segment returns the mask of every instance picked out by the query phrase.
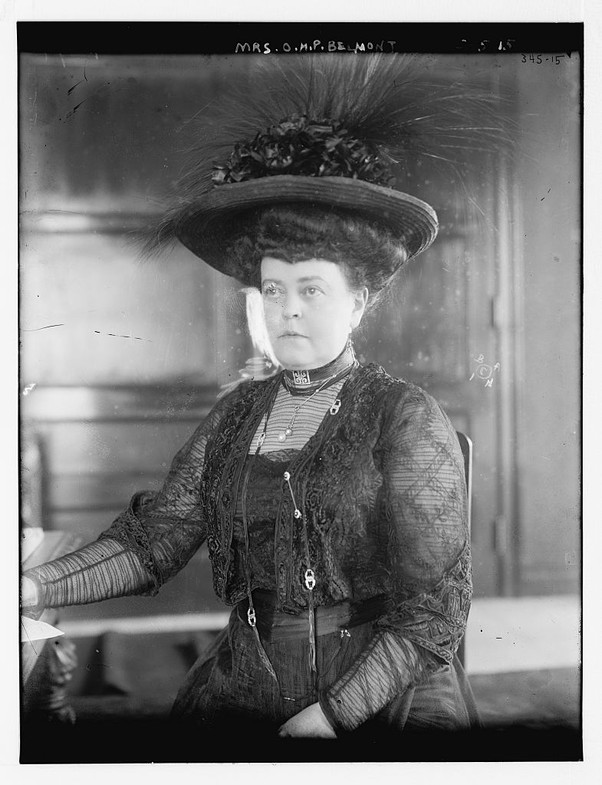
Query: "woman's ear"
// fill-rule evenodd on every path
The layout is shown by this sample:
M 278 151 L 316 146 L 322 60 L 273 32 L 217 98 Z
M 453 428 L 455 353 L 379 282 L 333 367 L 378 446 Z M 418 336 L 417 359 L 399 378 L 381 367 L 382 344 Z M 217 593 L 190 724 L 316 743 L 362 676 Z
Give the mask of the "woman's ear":
M 369 296 L 369 291 L 367 286 L 353 292 L 354 302 L 354 307 L 351 315 L 350 326 L 351 330 L 356 329 L 360 323 L 366 308 Z

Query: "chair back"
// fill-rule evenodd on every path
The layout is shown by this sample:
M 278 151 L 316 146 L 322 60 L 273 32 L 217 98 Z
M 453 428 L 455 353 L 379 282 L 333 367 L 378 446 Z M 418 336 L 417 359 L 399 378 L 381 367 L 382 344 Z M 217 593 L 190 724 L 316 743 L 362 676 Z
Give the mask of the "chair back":
M 472 472 L 473 450 L 473 444 L 470 438 L 460 431 L 456 432 L 464 460 L 464 469 L 467 494 L 467 503 L 468 523 L 470 529 L 471 519 L 472 485 Z
M 472 479 L 473 445 L 471 439 L 461 432 L 457 431 L 457 435 L 464 461 L 464 469 L 467 494 L 467 513 L 469 533 L 471 526 Z M 462 666 L 465 666 L 465 635 L 461 641 L 457 652 L 457 656 Z

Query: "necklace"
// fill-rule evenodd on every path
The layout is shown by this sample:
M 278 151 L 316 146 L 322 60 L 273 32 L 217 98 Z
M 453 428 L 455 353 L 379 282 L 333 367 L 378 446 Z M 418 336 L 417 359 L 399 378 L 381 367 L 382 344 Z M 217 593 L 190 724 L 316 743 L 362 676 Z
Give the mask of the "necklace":
M 278 434 L 278 441 L 283 442 L 290 436 L 293 434 L 293 426 L 300 411 L 310 400 L 327 386 L 330 381 L 335 378 L 339 374 L 334 374 L 323 381 L 321 385 L 310 395 L 304 398 L 302 402 L 295 408 L 294 412 L 285 429 Z
M 341 353 L 331 362 L 318 368 L 307 370 L 284 369 L 282 378 L 283 384 L 291 395 L 307 396 L 318 390 L 325 381 L 330 383 L 336 375 L 344 373 L 357 363 L 352 345 L 350 340 Z
M 349 374 L 358 364 L 353 353 L 353 347 L 349 344 L 342 354 L 334 361 L 321 369 L 317 369 L 322 377 L 313 391 L 299 392 L 292 383 L 292 379 L 288 377 L 291 372 L 285 370 L 282 376 L 282 384 L 291 397 L 298 396 L 303 396 L 301 403 L 296 406 L 288 423 L 277 434 L 277 442 L 284 443 L 293 434 L 295 422 L 301 410 L 309 400 L 328 387 L 335 384 Z M 267 436 L 268 424 L 272 411 L 271 407 L 265 417 L 262 429 L 257 442 L 257 450 L 260 451 Z M 336 398 L 329 409 L 331 415 L 337 414 L 341 406 L 340 398 Z M 327 368 L 332 372 L 324 378 L 323 371 Z M 304 372 L 302 373 L 310 373 L 315 377 L 316 371 Z

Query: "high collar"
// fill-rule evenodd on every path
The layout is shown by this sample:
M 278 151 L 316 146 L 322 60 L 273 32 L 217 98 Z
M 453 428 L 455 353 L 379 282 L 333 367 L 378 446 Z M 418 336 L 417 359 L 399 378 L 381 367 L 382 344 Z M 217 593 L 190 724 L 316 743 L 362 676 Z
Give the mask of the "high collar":
M 298 370 L 284 369 L 282 381 L 287 390 L 294 395 L 303 395 L 312 394 L 321 387 L 324 389 L 344 377 L 357 363 L 353 347 L 350 340 L 343 350 L 336 358 L 326 365 L 314 369 Z

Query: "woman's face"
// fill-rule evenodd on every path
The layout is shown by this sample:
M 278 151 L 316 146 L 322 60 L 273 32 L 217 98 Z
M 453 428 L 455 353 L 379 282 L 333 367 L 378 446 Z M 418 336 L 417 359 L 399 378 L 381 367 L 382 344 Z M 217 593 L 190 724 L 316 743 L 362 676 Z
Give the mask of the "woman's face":
M 342 352 L 351 330 L 358 326 L 364 311 L 368 295 L 367 288 L 354 292 L 350 289 L 341 266 L 323 259 L 312 259 L 292 264 L 273 257 L 265 257 L 261 263 L 262 295 L 267 330 L 275 356 L 286 369 L 306 369 L 317 368 L 330 362 Z

